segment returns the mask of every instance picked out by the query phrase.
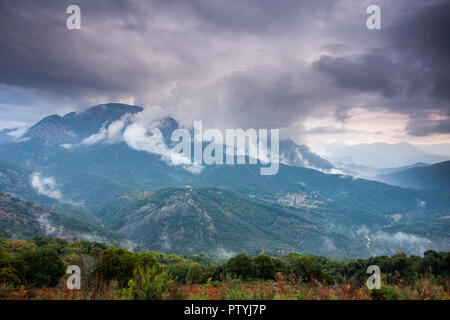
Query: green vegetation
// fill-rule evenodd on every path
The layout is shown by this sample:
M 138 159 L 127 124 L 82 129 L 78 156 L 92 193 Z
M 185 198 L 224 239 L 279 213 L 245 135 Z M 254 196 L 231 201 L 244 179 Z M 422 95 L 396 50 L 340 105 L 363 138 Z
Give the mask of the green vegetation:
M 205 281 L 205 272 L 203 267 L 197 262 L 193 262 L 189 267 L 188 271 L 186 275 L 186 281 L 193 283 L 201 283 Z
M 42 286 L 47 286 L 52 287 L 58 284 L 60 279 L 66 270 L 65 265 L 63 261 L 54 248 L 48 247 L 41 247 L 33 251 L 29 250 L 25 252 L 16 260 L 18 267 L 19 274 L 24 280 L 24 282 L 30 285 L 39 287 Z
M 64 240 L 37 237 L 31 242 L 9 239 L 0 239 L 0 298 L 12 299 L 39 298 L 44 293 L 56 299 L 198 299 L 402 299 L 449 299 L 450 281 L 450 252 L 426 251 L 423 257 L 407 255 L 401 252 L 390 257 L 382 256 L 365 259 L 346 259 L 340 260 L 294 253 L 281 257 L 272 257 L 263 253 L 250 257 L 243 253 L 221 262 L 215 262 L 207 254 L 185 255 L 165 254 L 157 251 L 133 252 L 126 249 L 110 247 L 104 244 L 84 241 L 68 242 Z M 82 289 L 71 291 L 65 288 L 65 270 L 70 263 L 80 266 L 82 274 Z M 377 264 L 382 271 L 382 288 L 378 290 L 369 290 L 365 287 L 367 266 Z
M 161 271 L 161 269 L 156 265 L 150 267 L 148 266 L 135 268 L 133 272 L 133 277 L 129 281 L 127 286 L 124 290 L 123 297 L 127 299 L 136 300 L 145 300 L 162 299 L 169 296 L 171 292 L 175 291 L 175 287 L 173 286 L 174 280 L 172 280 L 169 274 L 166 270 Z

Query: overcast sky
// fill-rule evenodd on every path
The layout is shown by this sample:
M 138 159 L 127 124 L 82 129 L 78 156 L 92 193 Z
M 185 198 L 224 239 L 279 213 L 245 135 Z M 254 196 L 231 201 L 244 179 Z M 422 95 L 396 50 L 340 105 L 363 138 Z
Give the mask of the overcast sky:
M 403 141 L 422 144 L 450 142 L 450 1 L 396 0 L 389 1 L 333 0 L 292 1 L 256 0 L 209 0 L 111 1 L 20 0 L 0 2 L 0 128 L 29 125 L 47 115 L 55 113 L 62 114 L 105 102 L 122 102 L 139 105 L 172 115 L 184 125 L 192 126 L 194 120 L 203 120 L 206 127 L 233 128 L 281 128 L 282 135 L 303 143 L 342 141 L 352 143 L 379 141 L 393 143 Z M 367 6 L 375 3 L 381 6 L 382 30 L 370 30 L 366 28 Z M 68 30 L 66 26 L 66 7 L 77 3 L 81 8 L 81 30 Z

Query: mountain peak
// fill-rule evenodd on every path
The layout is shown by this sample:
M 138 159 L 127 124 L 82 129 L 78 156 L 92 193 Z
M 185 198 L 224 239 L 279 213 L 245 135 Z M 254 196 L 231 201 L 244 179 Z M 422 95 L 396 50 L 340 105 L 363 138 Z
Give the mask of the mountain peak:
M 327 171 L 333 169 L 334 167 L 330 162 L 322 158 L 318 155 L 311 151 L 309 147 L 305 145 L 299 145 L 290 139 L 280 140 L 280 160 L 286 164 L 293 166 L 306 167 L 318 169 Z
M 100 104 L 89 108 L 79 114 L 79 115 L 84 114 L 93 114 L 104 113 L 105 111 L 109 112 L 130 113 L 137 113 L 143 111 L 143 108 L 138 106 L 131 105 L 120 103 L 108 103 L 106 104 Z
M 52 114 L 54 115 L 50 115 L 44 118 L 35 125 L 38 125 L 39 123 L 52 122 L 59 121 L 63 118 L 62 117 L 56 114 Z
M 109 103 L 91 107 L 79 113 L 71 112 L 62 117 L 58 115 L 51 115 L 46 117 L 31 127 L 24 136 L 41 143 L 48 145 L 52 145 L 70 143 L 76 143 L 89 136 L 97 132 L 103 124 L 112 122 L 119 119 L 124 115 L 128 113 L 137 113 L 143 110 L 141 107 L 118 103 Z

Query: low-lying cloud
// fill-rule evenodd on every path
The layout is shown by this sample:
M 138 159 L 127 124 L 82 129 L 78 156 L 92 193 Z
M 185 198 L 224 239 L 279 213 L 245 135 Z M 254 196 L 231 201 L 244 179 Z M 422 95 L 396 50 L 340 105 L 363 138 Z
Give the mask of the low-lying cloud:
M 58 200 L 62 200 L 62 194 L 58 188 L 56 181 L 53 177 L 46 177 L 42 176 L 40 172 L 34 172 L 30 177 L 30 183 L 33 188 L 40 194 Z
M 411 234 L 402 232 L 390 233 L 385 232 L 381 231 L 382 232 L 378 232 L 374 235 L 377 246 L 385 247 L 394 249 L 398 251 L 402 250 L 413 253 L 418 255 L 422 255 L 425 251 L 431 249 L 433 246 L 433 242 L 429 239 Z
M 159 112 L 150 114 L 144 111 L 134 114 L 126 114 L 119 119 L 109 124 L 104 124 L 98 132 L 86 138 L 78 145 L 63 145 L 63 147 L 68 149 L 82 145 L 89 146 L 98 143 L 106 143 L 110 144 L 124 142 L 131 148 L 139 151 L 143 151 L 161 156 L 161 159 L 170 165 L 177 166 L 181 166 L 187 171 L 196 174 L 201 172 L 203 168 L 200 164 L 196 164 L 182 154 L 172 151 L 167 145 L 161 131 L 158 127 L 161 122 L 156 119 L 156 115 L 164 114 Z

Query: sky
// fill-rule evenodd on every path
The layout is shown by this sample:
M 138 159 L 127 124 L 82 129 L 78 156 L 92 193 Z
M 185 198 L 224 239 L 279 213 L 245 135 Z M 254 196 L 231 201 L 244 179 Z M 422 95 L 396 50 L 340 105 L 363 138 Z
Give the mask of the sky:
M 395 143 L 403 141 L 419 144 L 450 143 L 450 18 L 450 1 L 428 0 L 363 1 L 359 0 L 314 0 L 308 1 L 286 0 L 164 0 L 146 1 L 116 0 L 76 1 L 78 0 L 0 1 L 0 129 L 29 126 L 50 114 L 63 114 L 106 102 L 123 102 L 142 106 L 149 112 L 168 114 L 185 126 L 192 126 L 195 120 L 203 120 L 204 127 L 227 128 L 280 128 L 282 137 L 310 145 L 340 141 L 353 144 L 378 142 Z M 66 26 L 66 7 L 76 3 L 81 9 L 81 30 L 69 30 Z M 381 30 L 369 30 L 366 26 L 367 8 L 372 3 L 381 7 Z

